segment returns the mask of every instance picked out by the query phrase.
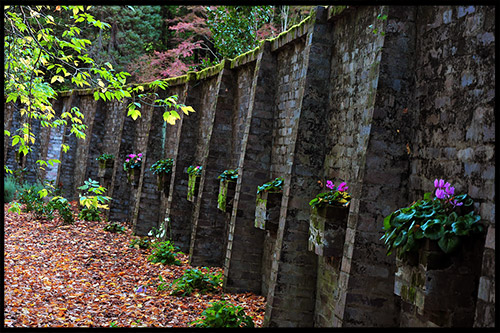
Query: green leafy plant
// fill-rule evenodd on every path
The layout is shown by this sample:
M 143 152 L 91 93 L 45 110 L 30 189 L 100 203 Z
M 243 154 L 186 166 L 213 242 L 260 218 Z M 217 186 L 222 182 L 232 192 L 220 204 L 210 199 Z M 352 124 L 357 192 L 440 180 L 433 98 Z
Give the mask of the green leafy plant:
M 84 185 L 77 188 L 83 191 L 83 195 L 79 192 L 79 199 L 80 205 L 84 207 L 79 214 L 79 218 L 83 219 L 87 221 L 100 221 L 99 209 L 109 209 L 108 205 L 106 204 L 112 197 L 102 195 L 105 193 L 106 189 L 98 184 L 100 183 L 89 178 L 89 180 L 84 181 Z
M 107 167 L 111 168 L 113 166 L 113 162 L 115 157 L 111 154 L 104 153 L 95 159 L 98 161 L 100 170 L 101 169 L 105 169 Z
M 122 226 L 116 222 L 110 222 L 112 223 L 108 223 L 103 229 L 105 231 L 116 233 L 121 233 L 125 232 L 125 228 L 126 227 Z
M 275 193 L 282 192 L 283 190 L 283 182 L 284 182 L 283 178 L 279 177 L 273 180 L 266 183 L 262 185 L 257 187 L 257 194 L 262 193 L 260 192 L 266 191 L 270 193 Z
M 73 211 L 72 213 L 71 207 L 67 199 L 61 196 L 55 196 L 50 200 L 48 204 L 53 210 L 57 210 L 60 216 L 63 220 L 64 224 L 73 224 L 74 222 Z
M 180 278 L 174 280 L 171 285 L 172 289 L 171 295 L 183 296 L 187 296 L 192 294 L 196 290 L 201 293 L 205 293 L 209 292 L 214 291 L 221 285 L 222 281 L 222 273 L 217 274 L 209 273 L 211 272 L 205 273 L 198 269 L 187 269 L 184 273 Z
M 165 265 L 181 265 L 181 263 L 176 257 L 177 254 L 182 252 L 175 252 L 179 250 L 179 248 L 174 246 L 172 242 L 168 241 L 156 242 L 152 245 L 152 250 L 151 255 L 148 256 L 148 260 L 154 263 L 161 263 Z
M 218 179 L 221 179 L 227 181 L 236 181 L 238 177 L 238 168 L 236 169 L 230 169 L 226 170 L 218 176 Z
M 313 199 L 308 203 L 314 208 L 320 208 L 326 206 L 348 206 L 351 199 L 350 195 L 347 191 L 348 187 L 345 182 L 340 183 L 337 189 L 331 180 L 327 180 L 326 185 L 325 185 L 330 191 L 320 193 Z
M 173 159 L 171 158 L 166 158 L 168 159 L 163 159 L 156 162 L 150 167 L 150 169 L 153 173 L 154 174 L 167 174 L 171 172 L 172 171 L 173 163 Z
M 473 200 L 466 194 L 454 195 L 454 187 L 440 179 L 436 179 L 434 183 L 436 189 L 434 199 L 431 192 L 424 193 L 424 199 L 419 200 L 408 207 L 398 209 L 385 217 L 383 226 L 384 234 L 381 238 L 387 248 L 387 255 L 391 254 L 394 249 L 398 257 L 402 258 L 408 253 L 419 249 L 424 239 L 435 240 L 442 251 L 446 253 L 451 253 L 457 249 L 462 238 L 477 233 L 483 232 L 483 227 L 480 221 L 481 217 L 473 212 Z
M 203 311 L 200 318 L 191 323 L 196 327 L 217 328 L 222 327 L 228 327 L 233 328 L 244 327 L 253 328 L 254 324 L 253 320 L 250 316 L 246 315 L 243 308 L 239 306 L 235 306 L 223 300 L 212 303 L 208 308 Z
M 39 183 L 32 185 L 26 184 L 22 185 L 19 194 L 18 201 L 23 204 L 25 204 L 24 212 L 30 212 L 34 211 L 36 206 L 43 204 L 43 200 L 38 193 L 44 189 L 43 185 Z
M 142 153 L 138 153 L 140 154 L 129 154 L 125 160 L 123 167 L 124 171 L 129 171 L 133 169 L 140 169 L 142 165 Z
M 186 172 L 190 175 L 200 176 L 202 171 L 202 166 L 189 166 Z
M 4 179 L 4 203 L 8 203 L 14 200 L 18 185 L 16 180 L 14 176 L 7 175 Z
M 142 249 L 146 249 L 150 248 L 153 242 L 149 239 L 147 238 L 141 237 L 139 238 L 135 238 L 131 240 L 128 246 L 131 248 Z
M 113 160 L 115 158 L 113 154 L 109 154 L 105 153 L 102 154 L 98 157 L 95 159 L 100 162 L 104 162 L 109 160 Z

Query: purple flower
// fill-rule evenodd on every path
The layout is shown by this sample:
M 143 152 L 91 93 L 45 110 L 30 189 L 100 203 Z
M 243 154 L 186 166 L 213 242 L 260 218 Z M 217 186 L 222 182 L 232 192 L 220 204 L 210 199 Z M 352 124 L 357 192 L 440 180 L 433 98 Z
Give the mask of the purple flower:
M 326 185 L 326 187 L 332 190 L 333 190 L 334 186 L 335 186 L 331 180 L 327 180 Z
M 140 153 L 136 156 L 141 157 L 142 157 L 142 153 Z
M 453 196 L 454 194 L 454 187 L 449 186 L 445 188 L 445 191 L 448 196 Z M 450 184 L 448 183 L 447 183 L 448 185 Z
M 134 292 L 139 293 L 144 292 L 144 293 L 146 292 L 146 288 L 145 286 L 141 286 Z
M 445 195 L 445 191 L 440 188 L 438 188 L 437 190 L 436 188 L 435 196 L 440 199 L 444 199 Z
M 129 159 L 126 159 L 126 162 L 129 162 Z
M 443 179 L 437 180 L 439 179 L 435 179 L 434 184 L 435 188 L 444 188 L 445 184 L 444 180 Z
M 344 182 L 340 183 L 340 184 L 337 189 L 339 192 L 343 192 L 347 190 L 348 188 L 348 187 L 345 182 Z
M 450 199 L 450 203 L 455 207 L 464 205 L 463 204 L 463 202 L 457 202 L 457 201 L 455 198 L 452 202 Z

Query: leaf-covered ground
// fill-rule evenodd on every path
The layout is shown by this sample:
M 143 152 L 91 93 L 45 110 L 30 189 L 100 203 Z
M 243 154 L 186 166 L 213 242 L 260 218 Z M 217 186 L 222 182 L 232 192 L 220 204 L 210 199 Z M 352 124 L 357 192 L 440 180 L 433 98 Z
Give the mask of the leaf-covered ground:
M 245 313 L 253 317 L 256 327 L 262 327 L 266 298 L 249 293 L 239 294 L 225 293 L 221 291 L 209 294 L 196 293 L 187 297 L 170 295 L 170 290 L 156 291 L 160 275 L 169 283 L 180 276 L 189 268 L 187 255 L 180 255 L 182 266 L 154 264 L 147 260 L 150 250 L 136 249 L 128 246 L 133 237 L 130 228 L 121 234 L 102 231 L 107 222 L 89 222 L 76 220 L 74 225 L 65 226 L 59 218 L 52 220 L 36 220 L 31 213 L 16 214 L 7 212 L 8 205 L 4 205 L 4 318 L 6 327 L 190 327 L 189 323 L 199 318 L 202 311 L 212 302 L 224 299 L 245 309 Z M 136 293 L 137 288 L 146 285 L 146 293 Z M 212 267 L 205 271 L 222 272 L 222 268 Z

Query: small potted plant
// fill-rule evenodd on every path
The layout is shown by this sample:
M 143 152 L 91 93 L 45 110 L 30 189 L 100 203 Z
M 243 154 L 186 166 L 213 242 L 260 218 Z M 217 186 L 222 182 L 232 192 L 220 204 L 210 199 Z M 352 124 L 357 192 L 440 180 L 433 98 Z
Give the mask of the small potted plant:
M 345 235 L 345 231 L 347 226 L 348 208 L 351 198 L 350 194 L 347 191 L 348 187 L 346 183 L 342 181 L 337 188 L 331 180 L 327 180 L 325 186 L 329 190 L 317 194 L 309 203 L 311 207 L 309 234 L 308 249 L 319 255 L 340 258 L 342 255 Z
M 278 224 L 284 180 L 280 176 L 271 181 L 267 182 L 262 185 L 257 187 L 257 192 L 255 216 L 255 227 L 260 229 L 267 230 L 276 231 Z
M 158 191 L 162 191 L 163 189 L 168 190 L 168 184 L 170 179 L 170 175 L 172 171 L 173 164 L 173 160 L 174 159 L 170 158 L 159 160 L 152 165 L 150 169 L 157 177 L 157 183 Z
M 442 179 L 436 179 L 434 183 L 435 191 L 424 194 L 423 199 L 413 202 L 410 206 L 398 209 L 384 218 L 383 225 L 384 234 L 381 238 L 387 249 L 387 255 L 396 252 L 396 267 L 394 293 L 402 298 L 403 302 L 408 303 L 435 325 L 440 326 L 467 326 L 473 323 L 473 315 L 468 315 L 467 307 L 474 302 L 481 273 L 481 261 L 484 239 L 483 227 L 480 216 L 474 213 L 474 201 L 466 194 L 455 195 L 455 188 Z M 455 313 L 462 313 L 458 317 Z
M 238 169 L 227 169 L 217 177 L 220 179 L 220 183 L 217 208 L 224 212 L 232 206 L 232 198 L 234 197 L 234 193 L 236 185 L 236 181 L 238 177 Z
M 138 179 L 140 175 L 140 169 L 142 165 L 142 153 L 138 153 L 140 154 L 129 154 L 125 160 L 123 167 L 124 170 L 127 174 L 127 179 L 129 184 L 137 185 L 138 183 Z
M 99 168 L 102 169 L 109 168 L 113 168 L 114 164 L 114 156 L 115 155 L 104 153 L 95 159 L 97 160 L 99 164 Z
M 114 156 L 115 155 L 103 153 L 105 154 L 102 154 L 98 157 L 95 159 L 97 160 L 99 165 L 98 176 L 101 180 L 103 182 L 107 182 L 112 176 L 113 169 L 114 163 Z
M 198 184 L 197 180 L 201 175 L 202 170 L 202 166 L 197 165 L 195 166 L 192 165 L 187 168 L 187 172 L 189 177 L 188 184 L 188 189 L 187 200 L 193 202 L 194 202 L 194 198 L 198 195 L 199 184 Z

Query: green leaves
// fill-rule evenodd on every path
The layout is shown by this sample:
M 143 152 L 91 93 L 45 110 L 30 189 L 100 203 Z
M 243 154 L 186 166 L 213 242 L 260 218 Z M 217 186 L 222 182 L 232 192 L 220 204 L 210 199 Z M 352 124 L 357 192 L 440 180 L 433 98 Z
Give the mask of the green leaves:
M 433 193 L 426 193 L 423 200 L 419 200 L 410 206 L 396 210 L 384 218 L 383 226 L 384 234 L 381 238 L 386 246 L 388 256 L 396 248 L 397 254 L 400 258 L 407 252 L 417 250 L 422 239 L 437 240 L 440 248 L 446 253 L 451 253 L 456 249 L 460 242 L 461 237 L 469 236 L 474 233 L 482 232 L 483 227 L 479 222 L 481 217 L 473 212 L 473 200 L 465 194 L 453 197 L 448 200 L 431 199 Z M 455 202 L 463 202 L 463 206 L 456 206 Z
M 242 307 L 233 305 L 225 301 L 219 301 L 214 303 L 202 312 L 202 317 L 191 324 L 195 324 L 195 327 L 209 327 L 213 328 L 226 327 L 236 328 L 241 327 L 245 327 L 254 328 L 254 322 L 250 316 L 246 315 Z
M 257 195 L 261 192 L 266 191 L 270 193 L 282 192 L 283 188 L 284 179 L 280 177 L 278 177 L 273 180 L 263 184 L 263 185 L 257 187 Z
M 218 6 L 214 8 L 207 7 L 207 24 L 212 34 L 214 41 L 214 45 L 222 58 L 233 58 L 256 47 L 258 44 L 257 30 L 263 25 L 271 20 L 273 15 L 272 6 Z
M 172 171 L 173 163 L 174 162 L 172 158 L 169 158 L 165 159 L 159 160 L 153 164 L 150 168 L 150 169 L 153 173 L 154 174 L 167 174 L 171 172 Z
M 236 181 L 236 180 L 238 177 L 238 168 L 234 169 L 228 169 L 226 170 L 217 177 L 218 179 L 222 179 L 226 181 Z

